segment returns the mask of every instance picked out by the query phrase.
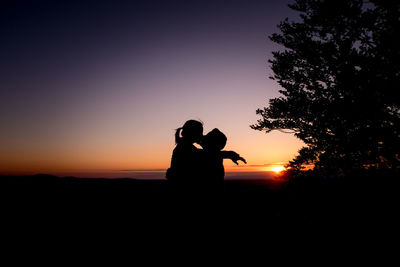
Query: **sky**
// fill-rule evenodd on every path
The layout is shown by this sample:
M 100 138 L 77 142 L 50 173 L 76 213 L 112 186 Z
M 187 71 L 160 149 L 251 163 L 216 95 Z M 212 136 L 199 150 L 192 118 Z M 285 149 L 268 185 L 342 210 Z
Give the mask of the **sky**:
M 235 150 L 248 161 L 247 165 L 236 166 L 231 162 L 224 160 L 227 176 L 237 177 L 237 173 L 265 172 L 292 159 L 303 144 L 292 135 L 279 132 L 265 133 L 253 130 L 248 126 L 257 122 L 256 109 L 267 105 L 269 99 L 279 96 L 279 86 L 268 77 L 272 75 L 268 61 L 272 57 L 271 52 L 281 48 L 268 39 L 268 35 L 278 31 L 277 24 L 286 17 L 295 18 L 296 14 L 287 7 L 288 1 L 277 0 L 267 1 L 168 1 L 73 1 L 15 1 L 1 1 L 0 8 L 0 125 L 0 174 L 24 174 L 49 173 L 62 176 L 107 177 L 162 178 L 169 165 L 174 143 L 174 131 L 189 119 L 203 120 L 205 133 L 217 127 L 228 136 L 226 150 Z

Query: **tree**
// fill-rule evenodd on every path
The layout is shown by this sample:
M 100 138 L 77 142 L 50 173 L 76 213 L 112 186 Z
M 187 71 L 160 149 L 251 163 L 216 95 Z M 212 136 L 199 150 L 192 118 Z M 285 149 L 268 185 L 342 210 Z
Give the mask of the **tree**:
M 268 106 L 256 111 L 262 118 L 249 127 L 254 129 L 269 132 L 273 130 L 290 130 L 306 144 L 289 164 L 291 168 L 300 169 L 311 163 L 316 169 L 349 170 L 369 167 L 382 168 L 398 168 L 400 164 L 400 99 L 398 95 L 400 84 L 400 15 L 400 2 L 396 0 L 372 0 L 368 2 L 360 0 L 297 0 L 288 7 L 300 13 L 299 21 L 290 21 L 286 18 L 278 25 L 280 32 L 271 35 L 269 39 L 285 47 L 282 51 L 273 51 L 273 59 L 269 60 L 274 76 L 269 78 L 277 81 L 281 87 L 281 96 L 270 100 Z

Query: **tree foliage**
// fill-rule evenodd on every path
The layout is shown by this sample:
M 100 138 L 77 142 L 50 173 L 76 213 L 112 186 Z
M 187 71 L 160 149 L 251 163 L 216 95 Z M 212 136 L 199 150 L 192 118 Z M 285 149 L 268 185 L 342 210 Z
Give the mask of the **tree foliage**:
M 279 25 L 280 33 L 271 34 L 270 39 L 284 47 L 281 51 L 273 51 L 273 59 L 269 61 L 274 74 L 271 78 L 279 83 L 281 96 L 270 100 L 268 106 L 256 111 L 262 117 L 250 128 L 268 132 L 275 130 L 289 129 L 306 144 L 299 152 L 296 158 L 290 162 L 290 167 L 300 169 L 308 164 L 313 164 L 316 168 L 342 170 L 370 167 L 385 168 L 398 168 L 400 161 L 400 100 L 399 96 L 400 78 L 400 0 L 372 0 L 367 2 L 360 0 L 297 0 L 288 7 L 298 12 L 300 16 L 297 21 L 283 20 Z

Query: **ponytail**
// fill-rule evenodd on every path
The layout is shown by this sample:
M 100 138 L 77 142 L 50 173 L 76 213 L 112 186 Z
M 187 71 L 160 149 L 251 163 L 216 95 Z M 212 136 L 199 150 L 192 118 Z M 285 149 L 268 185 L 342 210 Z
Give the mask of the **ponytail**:
M 178 144 L 180 143 L 182 138 L 180 136 L 181 132 L 183 128 L 181 127 L 177 129 L 176 128 L 175 139 L 175 143 Z

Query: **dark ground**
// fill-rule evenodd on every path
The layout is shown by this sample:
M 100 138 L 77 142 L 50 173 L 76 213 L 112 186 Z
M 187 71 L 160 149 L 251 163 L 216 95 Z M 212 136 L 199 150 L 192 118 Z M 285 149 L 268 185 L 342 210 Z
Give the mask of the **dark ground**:
M 298 242 L 314 237 L 323 239 L 341 236 L 357 236 L 365 239 L 390 237 L 398 234 L 399 192 L 399 179 L 395 176 L 360 176 L 335 178 L 305 177 L 281 184 L 264 181 L 225 181 L 224 192 L 216 195 L 211 192 L 188 190 L 183 192 L 172 187 L 164 180 L 99 179 L 63 178 L 47 175 L 38 175 L 23 177 L 12 177 L 0 176 L 4 208 L 2 213 L 3 221 L 11 234 L 33 235 L 52 234 L 66 238 L 88 236 L 93 240 L 115 237 L 126 238 L 132 242 L 142 237 L 150 242 L 160 239 L 171 241 L 177 239 L 184 243 L 186 238 L 212 239 L 219 236 L 225 243 L 250 238 L 259 242 L 270 242 L 278 237 L 283 243 L 296 235 Z

